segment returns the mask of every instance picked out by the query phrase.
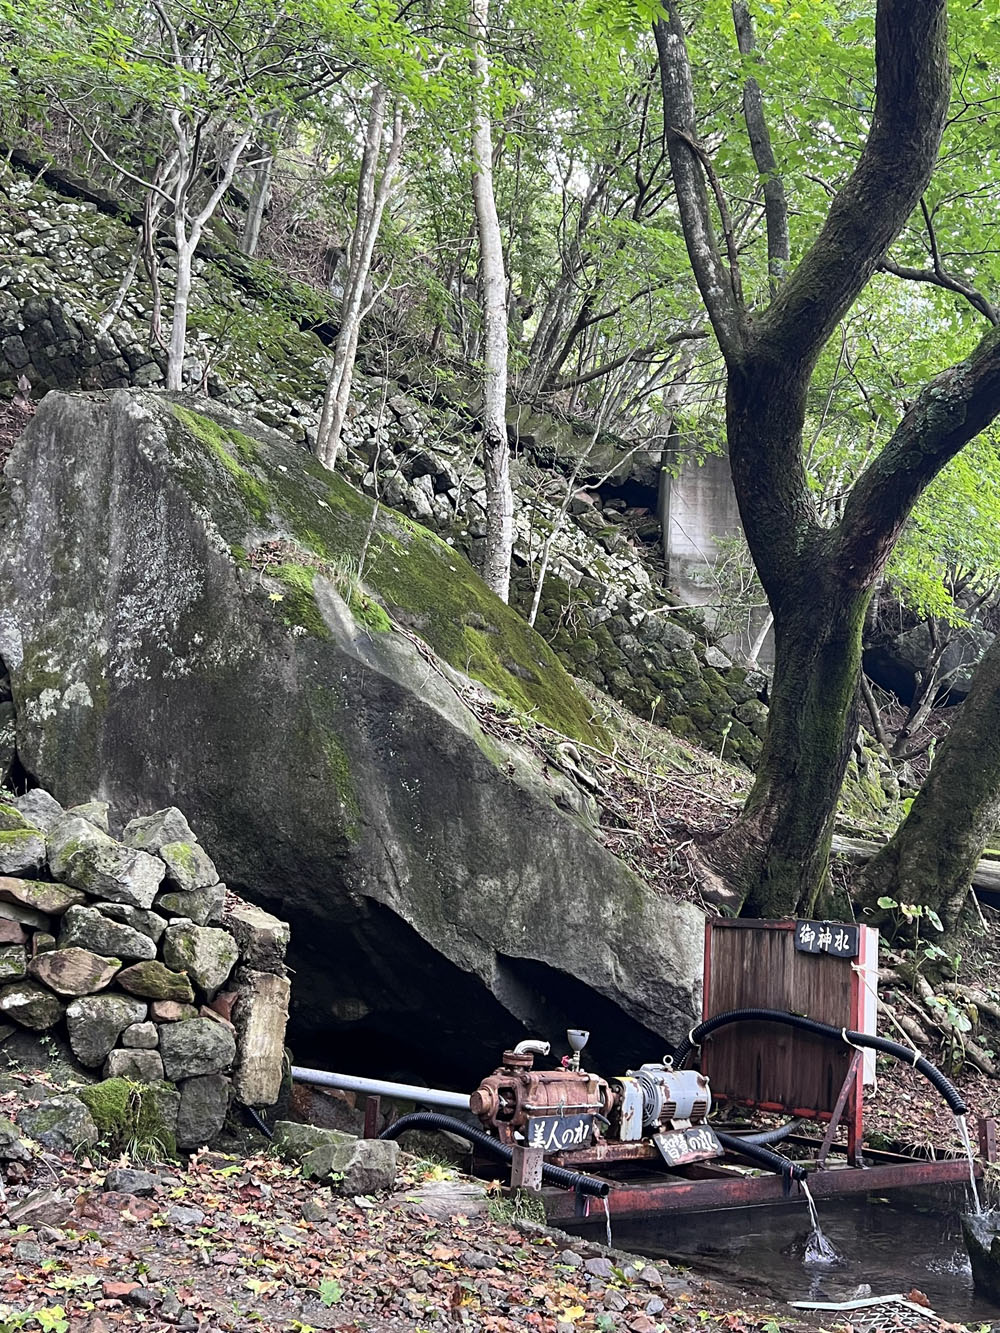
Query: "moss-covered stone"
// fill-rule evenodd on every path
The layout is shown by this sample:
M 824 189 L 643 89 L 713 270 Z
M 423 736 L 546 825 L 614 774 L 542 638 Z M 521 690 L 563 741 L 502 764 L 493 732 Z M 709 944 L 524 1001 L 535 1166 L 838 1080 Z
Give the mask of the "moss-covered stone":
M 180 1096 L 176 1089 L 164 1082 L 141 1084 L 122 1078 L 110 1078 L 78 1090 L 77 1095 L 88 1108 L 102 1140 L 111 1152 L 119 1152 L 135 1157 L 176 1157 L 175 1132 Z

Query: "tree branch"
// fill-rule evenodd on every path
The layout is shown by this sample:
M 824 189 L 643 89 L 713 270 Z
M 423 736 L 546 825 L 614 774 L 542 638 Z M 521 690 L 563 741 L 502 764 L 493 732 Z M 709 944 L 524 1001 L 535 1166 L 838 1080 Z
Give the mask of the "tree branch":
M 950 76 L 947 48 L 946 0 L 879 0 L 876 19 L 876 99 L 871 131 L 854 172 L 834 198 L 825 223 L 812 246 L 781 289 L 760 324 L 759 342 L 767 344 L 771 357 L 787 358 L 790 364 L 810 369 L 836 326 L 876 270 L 922 194 L 935 164 L 948 103 Z
M 929 270 L 895 264 L 886 259 L 880 266 L 882 270 L 904 279 L 929 283 L 952 291 L 962 296 L 994 325 L 1000 324 L 1000 316 L 995 308 L 983 294 L 969 284 L 947 272 L 942 265 L 932 218 L 925 201 L 921 198 L 921 207 L 928 233 L 933 267 Z
M 866 586 L 883 567 L 902 527 L 919 495 L 940 469 L 1000 413 L 1000 328 L 994 327 L 986 334 L 969 358 L 939 374 L 926 385 L 885 446 L 859 477 L 846 502 L 841 523 L 831 534 L 834 559 L 838 562 L 842 579 L 855 586 Z
M 755 78 L 748 76 L 744 83 L 743 110 L 751 149 L 761 180 L 764 194 L 770 292 L 773 297 L 785 275 L 790 258 L 787 202 L 782 178 L 779 173 L 764 112 L 761 91 Z M 744 57 L 753 54 L 757 46 L 749 10 L 745 0 L 733 0 L 732 11 L 739 50 Z
M 692 268 L 719 344 L 727 361 L 741 361 L 746 341 L 745 319 L 733 276 L 722 261 L 712 224 L 705 182 L 705 158 L 698 145 L 691 71 L 684 31 L 673 0 L 665 0 L 666 18 L 655 22 L 654 33 L 658 54 L 664 110 L 664 130 L 685 240 Z

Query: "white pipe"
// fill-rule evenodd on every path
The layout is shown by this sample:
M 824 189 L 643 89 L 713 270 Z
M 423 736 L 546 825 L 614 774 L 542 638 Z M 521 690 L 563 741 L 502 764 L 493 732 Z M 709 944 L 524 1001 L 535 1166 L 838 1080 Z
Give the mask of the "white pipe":
M 290 1072 L 294 1081 L 369 1094 L 375 1094 L 393 1098 L 455 1109 L 469 1110 L 470 1096 L 442 1090 L 293 1066 Z
M 549 1042 L 536 1039 L 527 1039 L 518 1042 L 514 1049 L 515 1054 L 531 1053 L 546 1056 L 549 1054 L 551 1048 Z

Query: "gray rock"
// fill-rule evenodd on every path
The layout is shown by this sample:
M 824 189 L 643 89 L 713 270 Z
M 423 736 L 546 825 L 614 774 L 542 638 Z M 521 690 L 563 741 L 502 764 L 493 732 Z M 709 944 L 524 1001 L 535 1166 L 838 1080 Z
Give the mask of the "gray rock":
M 308 1179 L 325 1180 L 329 1179 L 334 1168 L 334 1160 L 338 1146 L 327 1143 L 319 1146 L 307 1152 L 302 1156 L 300 1164 L 303 1175 Z
M 46 863 L 45 833 L 29 828 L 0 831 L 0 875 L 19 875 L 40 870 Z
M 31 1192 L 23 1198 L 9 1204 L 6 1216 L 11 1227 L 25 1226 L 31 1228 L 40 1228 L 46 1226 L 63 1227 L 72 1214 L 72 1200 L 64 1191 L 55 1189 L 40 1189 Z
M 195 841 L 173 841 L 161 844 L 158 854 L 167 866 L 167 878 L 177 891 L 188 892 L 211 887 L 220 881 L 214 863 L 205 851 Z
M 168 922 L 156 912 L 132 907 L 126 904 L 112 903 L 100 903 L 97 908 L 105 916 L 112 920 L 126 925 L 151 939 L 154 944 L 158 943 Z
M 576 1252 L 570 1249 L 567 1249 L 560 1252 L 556 1258 L 559 1263 L 572 1268 L 577 1268 L 583 1265 L 583 1258 Z
M 597 1256 L 586 1261 L 583 1266 L 584 1272 L 591 1276 L 604 1280 L 609 1279 L 614 1276 L 614 1267 L 611 1261 L 604 1256 Z
M 211 853 L 238 883 L 259 886 L 270 902 L 294 902 L 301 945 L 293 946 L 300 1043 L 329 1039 L 339 1009 L 381 1029 L 406 1012 L 416 1051 L 431 1053 L 456 1011 L 468 1015 L 467 1060 L 492 1068 L 498 1007 L 519 1030 L 552 1024 L 546 992 L 593 994 L 615 1030 L 618 1058 L 631 1061 L 682 1037 L 699 1017 L 704 915 L 690 902 L 669 905 L 608 852 L 580 819 L 560 809 L 538 769 L 525 761 L 510 771 L 503 741 L 485 740 L 476 716 L 403 634 L 362 636 L 333 585 L 317 576 L 311 595 L 272 602 L 229 553 L 258 543 L 263 521 L 276 540 L 314 532 L 322 549 L 361 549 L 372 519 L 372 507 L 300 447 L 205 398 L 194 409 L 262 446 L 240 463 L 256 484 L 253 495 L 241 488 L 174 403 L 152 392 L 123 391 L 97 396 L 48 393 L 20 439 L 5 471 L 5 520 L 0 536 L 0 646 L 18 702 L 18 753 L 26 769 L 59 790 L 97 791 L 122 808 L 158 809 L 183 798 L 195 828 L 211 829 Z M 370 545 L 394 552 L 368 570 L 374 591 L 458 671 L 472 670 L 539 711 L 540 720 L 587 741 L 590 709 L 540 637 L 490 595 L 457 551 L 383 512 L 375 517 Z M 53 679 L 53 644 L 59 644 L 58 678 L 71 683 L 54 700 L 39 682 Z M 141 569 L 135 557 L 135 532 L 143 533 Z M 164 626 L 169 626 L 169 671 L 165 673 Z M 470 628 L 474 613 L 496 634 Z M 105 482 L 118 477 L 113 503 Z
M 103 1071 L 103 1078 L 122 1078 L 141 1083 L 154 1083 L 164 1080 L 164 1065 L 158 1051 L 146 1049 L 113 1049 L 106 1059 Z
M 18 945 L 5 945 L 0 947 L 0 984 L 25 977 L 28 959 L 26 947 Z
M 102 955 L 128 961 L 150 960 L 156 957 L 156 946 L 149 936 L 126 924 L 111 920 L 102 912 L 90 907 L 76 906 L 69 909 L 62 919 L 58 943 L 60 949 L 75 945 Z
M 0 1117 L 0 1161 L 16 1161 L 25 1162 L 31 1160 L 32 1154 L 29 1148 L 23 1141 L 23 1135 L 14 1122 L 4 1117 Z
M 43 1261 L 43 1252 L 40 1245 L 35 1242 L 27 1241 L 21 1241 L 14 1245 L 13 1253 L 15 1261 L 21 1265 L 40 1265 Z
M 159 1038 L 157 1025 L 152 1020 L 128 1026 L 121 1035 L 121 1040 L 123 1047 L 130 1049 L 151 1050 L 157 1047 Z
M 155 959 L 134 964 L 119 973 L 118 984 L 129 993 L 159 1001 L 174 1001 L 182 1003 L 191 1003 L 195 997 L 190 981 L 185 973 L 173 971 Z
M 79 890 L 62 885 L 11 877 L 0 877 L 0 902 L 22 906 L 45 916 L 60 916 L 73 906 L 87 901 L 85 895 Z
M 146 1019 L 147 1009 L 144 1001 L 127 996 L 107 994 L 80 998 L 70 1003 L 66 1011 L 67 1028 L 72 1049 L 76 1057 L 84 1066 L 93 1067 L 102 1064 L 125 1028 Z
M 23 795 L 15 798 L 13 803 L 25 816 L 30 824 L 46 832 L 63 815 L 63 807 L 48 792 L 41 788 L 34 788 Z
M 58 1152 L 74 1152 L 82 1147 L 95 1145 L 99 1137 L 99 1131 L 84 1103 L 72 1094 L 52 1096 L 36 1107 L 25 1107 L 17 1113 L 17 1124 L 25 1133 L 51 1151 Z
M 179 1227 L 187 1227 L 200 1225 L 205 1219 L 205 1213 L 200 1209 L 196 1207 L 172 1206 L 166 1210 L 165 1215 L 167 1221 Z
M 88 820 L 66 814 L 48 832 L 48 865 L 54 877 L 90 895 L 144 909 L 150 908 L 162 881 L 165 869 L 161 860 L 145 852 L 124 846 L 109 837 Z
M 220 1073 L 185 1079 L 180 1085 L 181 1099 L 176 1128 L 177 1144 L 181 1150 L 190 1151 L 212 1142 L 222 1129 L 229 1106 L 230 1082 Z
M 157 910 L 171 917 L 181 917 L 189 919 L 197 925 L 205 925 L 219 920 L 222 915 L 225 899 L 225 885 L 217 884 L 205 888 L 184 892 L 169 892 L 161 893 L 156 901 Z
M 247 1106 L 271 1106 L 278 1100 L 284 1069 L 284 1051 L 290 994 L 290 983 L 286 977 L 250 970 L 240 975 L 239 993 L 233 1009 L 233 1019 L 238 1039 L 239 1056 L 234 1075 L 234 1089 L 238 1098 Z
M 65 814 L 85 819 L 106 834 L 110 833 L 108 813 L 109 809 L 109 802 L 96 800 L 76 805 L 67 809 Z
M 0 1016 L 11 1019 L 22 1026 L 35 1031 L 44 1031 L 54 1026 L 62 1018 L 63 1006 L 53 993 L 35 981 L 25 980 L 0 986 Z
M 34 909 L 22 906 L 17 903 L 0 901 L 0 920 L 6 920 L 32 929 L 48 931 L 50 924 L 50 918 L 45 914 Z
M 68 947 L 45 952 L 32 959 L 28 966 L 30 975 L 60 995 L 71 997 L 89 995 L 105 989 L 121 969 L 121 960 L 117 958 L 107 958 L 80 947 Z
M 201 1017 L 162 1025 L 160 1029 L 160 1048 L 167 1077 L 173 1081 L 221 1072 L 230 1068 L 236 1058 L 236 1044 L 232 1035 L 224 1026 Z
M 238 958 L 238 947 L 232 936 L 221 928 L 196 926 L 192 923 L 179 923 L 168 927 L 164 934 L 161 948 L 164 961 L 167 966 L 179 972 L 186 971 L 191 980 L 208 998 L 212 998 L 226 980 Z M 178 998 L 170 995 L 156 998 Z
M 139 1197 L 149 1197 L 157 1193 L 161 1187 L 159 1175 L 139 1169 L 118 1167 L 111 1170 L 107 1173 L 102 1189 L 106 1192 L 113 1192 L 133 1195 Z
M 358 1139 L 333 1150 L 332 1173 L 341 1177 L 336 1182 L 336 1188 L 347 1195 L 366 1194 L 391 1190 L 395 1184 L 399 1146 L 392 1140 Z
M 181 842 L 194 843 L 196 839 L 183 813 L 175 807 L 168 807 L 148 815 L 133 819 L 126 824 L 122 837 L 126 845 L 158 854 L 164 843 Z
M 280 1120 L 275 1123 L 273 1131 L 272 1150 L 286 1160 L 298 1162 L 308 1153 L 322 1147 L 334 1148 L 353 1142 L 356 1136 L 310 1124 Z
M 223 915 L 222 926 L 236 938 L 243 965 L 263 971 L 281 971 L 290 938 L 290 929 L 287 923 L 251 903 L 238 903 L 227 908 Z

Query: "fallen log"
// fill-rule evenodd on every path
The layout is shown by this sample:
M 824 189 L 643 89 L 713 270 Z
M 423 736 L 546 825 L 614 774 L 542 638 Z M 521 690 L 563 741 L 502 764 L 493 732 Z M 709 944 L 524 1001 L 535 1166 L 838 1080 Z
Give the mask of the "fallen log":
M 865 862 L 872 858 L 881 848 L 881 844 L 866 840 L 834 834 L 831 846 L 832 854 L 843 856 L 852 861 Z M 984 858 L 978 861 L 972 877 L 972 884 L 975 889 L 1000 895 L 1000 861 Z

